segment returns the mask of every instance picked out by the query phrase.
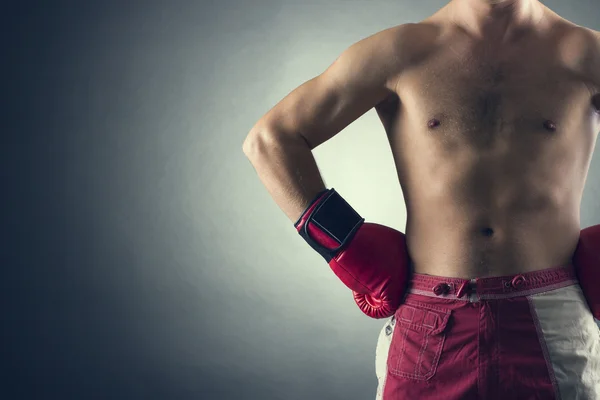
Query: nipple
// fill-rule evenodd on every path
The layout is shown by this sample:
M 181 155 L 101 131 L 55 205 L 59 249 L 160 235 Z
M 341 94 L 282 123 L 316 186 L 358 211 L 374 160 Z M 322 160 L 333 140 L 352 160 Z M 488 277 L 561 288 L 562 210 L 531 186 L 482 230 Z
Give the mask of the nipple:
M 437 119 L 432 119 L 428 121 L 428 127 L 431 129 L 438 127 L 441 124 L 439 120 Z
M 551 131 L 555 131 L 557 128 L 556 124 L 553 121 L 547 120 L 544 122 L 544 126 L 547 130 Z

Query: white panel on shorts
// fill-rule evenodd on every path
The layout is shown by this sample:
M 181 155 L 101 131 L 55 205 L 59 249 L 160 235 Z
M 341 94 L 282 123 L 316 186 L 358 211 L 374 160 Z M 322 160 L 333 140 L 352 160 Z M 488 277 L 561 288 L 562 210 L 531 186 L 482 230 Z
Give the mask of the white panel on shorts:
M 600 400 L 600 329 L 596 324 L 579 285 L 578 284 L 534 295 L 528 297 L 540 336 L 541 346 L 545 349 L 552 370 L 549 374 L 554 375 L 555 383 L 562 400 Z
M 379 335 L 376 348 L 375 361 L 376 376 L 378 380 L 378 384 L 376 396 L 376 400 L 382 400 L 387 374 L 387 361 L 395 324 L 395 320 L 393 316 L 392 318 L 388 319 L 382 329 Z

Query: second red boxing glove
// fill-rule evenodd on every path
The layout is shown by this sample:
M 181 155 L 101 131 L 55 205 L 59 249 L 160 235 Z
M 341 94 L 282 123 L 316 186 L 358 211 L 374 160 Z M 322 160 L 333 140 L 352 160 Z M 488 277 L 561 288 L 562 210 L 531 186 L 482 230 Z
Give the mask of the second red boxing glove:
M 600 320 L 600 225 L 596 225 L 582 230 L 580 233 L 580 238 L 575 253 L 573 257 L 573 261 L 581 288 L 589 306 L 595 319 Z

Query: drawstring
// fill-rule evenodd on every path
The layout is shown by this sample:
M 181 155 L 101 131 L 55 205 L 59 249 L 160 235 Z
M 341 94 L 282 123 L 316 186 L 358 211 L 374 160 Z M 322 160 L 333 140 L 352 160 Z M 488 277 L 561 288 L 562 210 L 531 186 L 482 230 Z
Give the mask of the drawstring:
M 518 289 L 528 282 L 528 279 L 524 275 L 520 274 L 515 276 L 510 280 L 504 281 L 504 287 L 509 288 Z M 465 295 L 470 294 L 474 288 L 468 285 L 472 282 L 469 280 L 464 280 L 459 286 L 456 292 L 456 297 L 461 298 Z M 431 290 L 438 296 L 445 295 L 449 293 L 451 288 L 449 284 L 444 282 L 440 282 Z
M 445 295 L 450 292 L 450 286 L 448 283 L 442 282 L 436 285 L 432 290 L 437 296 Z M 471 288 L 467 285 L 471 282 L 467 280 L 468 281 L 463 281 L 459 287 L 458 291 L 456 293 L 457 299 L 462 297 L 469 292 Z
M 467 284 L 468 286 L 469 281 L 464 281 L 460 286 L 456 294 L 457 298 L 462 298 L 464 294 L 466 294 L 468 288 Z
M 527 282 L 527 278 L 523 275 L 518 275 L 514 277 L 511 282 L 511 286 L 515 288 L 519 288 L 520 287 Z

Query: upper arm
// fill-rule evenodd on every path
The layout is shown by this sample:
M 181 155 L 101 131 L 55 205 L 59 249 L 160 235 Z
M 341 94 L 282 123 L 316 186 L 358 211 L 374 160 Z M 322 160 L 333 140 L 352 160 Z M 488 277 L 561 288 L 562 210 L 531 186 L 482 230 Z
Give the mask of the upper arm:
M 586 50 L 587 54 L 585 58 L 586 62 L 584 68 L 587 78 L 590 82 L 594 92 L 594 95 L 600 93 L 600 32 L 587 30 L 588 36 L 591 40 L 588 41 L 588 45 Z
M 600 32 L 588 30 L 592 39 L 587 43 L 591 43 L 587 47 L 586 52 L 584 73 L 592 96 L 591 101 L 592 105 L 596 111 L 600 111 Z
M 355 43 L 342 53 L 323 73 L 299 86 L 283 99 L 260 120 L 257 126 L 265 126 L 278 134 L 289 135 L 301 135 L 312 149 L 334 136 L 348 125 L 394 92 L 396 79 L 403 63 L 397 50 L 400 26 L 386 30 Z

